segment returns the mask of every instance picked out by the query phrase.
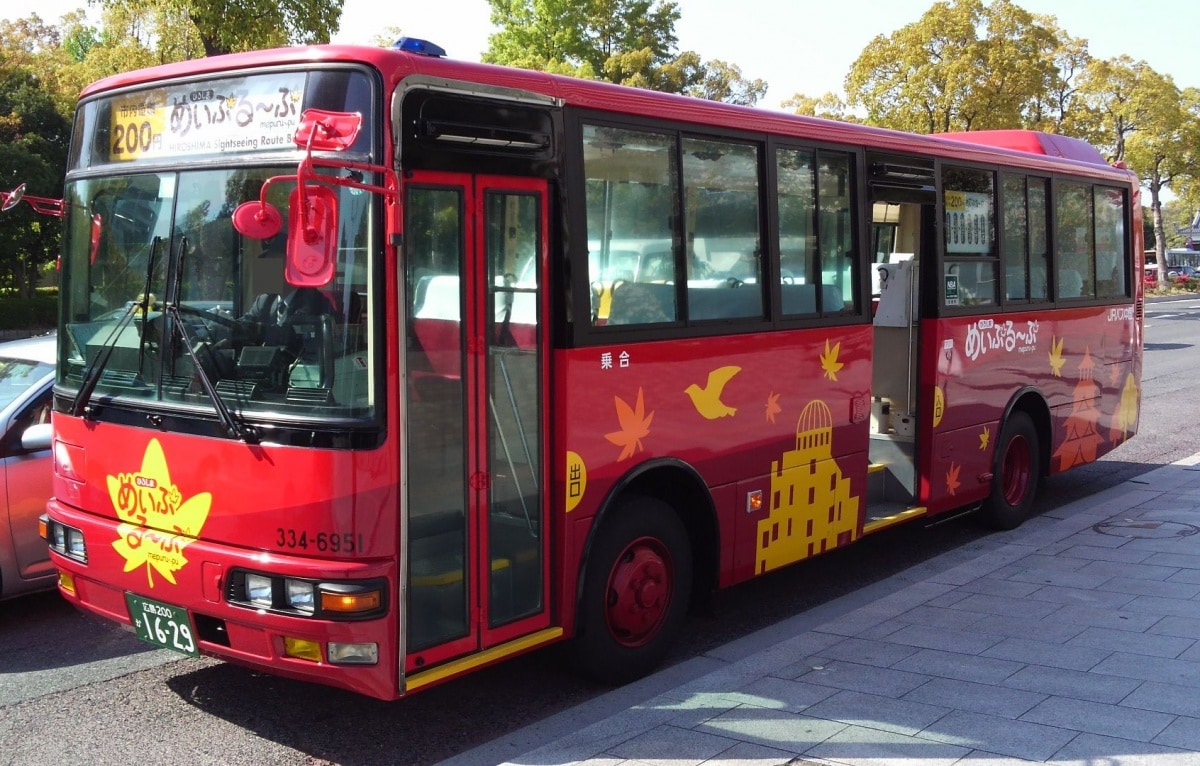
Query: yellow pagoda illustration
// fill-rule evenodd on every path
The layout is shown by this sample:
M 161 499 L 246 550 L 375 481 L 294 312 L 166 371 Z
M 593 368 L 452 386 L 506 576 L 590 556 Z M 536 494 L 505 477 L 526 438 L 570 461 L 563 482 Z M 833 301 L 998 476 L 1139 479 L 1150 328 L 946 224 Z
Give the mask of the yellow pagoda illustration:
M 822 401 L 814 400 L 803 409 L 797 425 L 795 449 L 784 453 L 779 461 L 772 461 L 771 497 L 769 515 L 758 523 L 758 545 L 756 571 L 762 573 L 808 557 L 854 540 L 858 529 L 860 497 L 851 494 L 850 480 L 842 472 L 832 455 L 833 420 L 829 408 Z

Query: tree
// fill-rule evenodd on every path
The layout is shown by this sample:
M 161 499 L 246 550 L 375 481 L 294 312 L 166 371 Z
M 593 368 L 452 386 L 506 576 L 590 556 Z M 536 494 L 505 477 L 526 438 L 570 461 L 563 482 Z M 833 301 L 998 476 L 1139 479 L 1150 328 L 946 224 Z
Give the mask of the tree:
M 619 84 L 752 105 L 764 95 L 768 85 L 761 80 L 747 80 L 737 66 L 716 60 L 705 65 L 696 52 L 675 53 L 677 42 L 673 27 L 681 15 L 676 3 L 655 0 L 489 0 L 492 21 L 500 30 L 491 36 L 483 61 L 590 79 L 599 79 Z
M 845 81 L 849 106 L 865 108 L 867 123 L 922 133 L 1019 127 L 1038 113 L 1037 103 L 1055 77 L 1054 56 L 1063 46 L 1059 30 L 1045 17 L 1034 16 L 1007 0 L 995 0 L 986 7 L 981 0 L 946 0 L 934 4 L 919 20 L 896 31 L 891 37 L 876 36 L 854 63 Z
M 796 114 L 850 122 L 859 122 L 858 118 L 847 110 L 847 105 L 842 99 L 832 92 L 828 92 L 819 98 L 811 98 L 799 93 L 782 102 L 781 107 L 791 111 Z
M 1149 209 L 1154 222 L 1155 244 L 1160 280 L 1165 282 L 1165 262 L 1166 236 L 1162 214 L 1162 192 L 1173 184 L 1176 178 L 1196 167 L 1200 129 L 1194 114 L 1184 107 L 1183 96 L 1170 77 L 1159 74 L 1145 63 L 1123 56 L 1115 59 L 1091 62 L 1087 70 L 1079 92 L 1088 117 L 1078 123 L 1093 144 L 1108 152 L 1110 161 L 1125 164 L 1138 175 L 1149 194 Z
M 56 109 L 54 102 L 31 72 L 22 67 L 0 69 L 0 184 L 7 192 L 24 183 L 29 194 L 57 198 L 61 196 L 70 124 Z M 59 239 L 58 219 L 41 216 L 25 203 L 0 214 L 0 283 L 16 288 L 22 296 L 32 297 L 42 267 L 54 261 Z
M 272 47 L 327 43 L 338 29 L 344 0 L 241 0 L 235 3 L 224 0 L 99 0 L 105 12 L 116 12 L 136 28 L 135 33 L 143 45 L 158 53 L 168 53 L 166 60 L 181 60 Z M 189 37 L 199 42 L 199 48 L 192 52 Z

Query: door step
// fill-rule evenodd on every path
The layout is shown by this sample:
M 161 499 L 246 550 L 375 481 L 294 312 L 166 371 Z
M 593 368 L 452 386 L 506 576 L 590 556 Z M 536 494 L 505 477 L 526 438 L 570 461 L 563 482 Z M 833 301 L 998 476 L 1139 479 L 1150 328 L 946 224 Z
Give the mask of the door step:
M 922 516 L 927 515 L 928 509 L 920 506 L 910 506 L 899 503 L 883 503 L 876 505 L 872 505 L 868 510 L 868 516 L 864 523 L 862 534 L 867 535 Z

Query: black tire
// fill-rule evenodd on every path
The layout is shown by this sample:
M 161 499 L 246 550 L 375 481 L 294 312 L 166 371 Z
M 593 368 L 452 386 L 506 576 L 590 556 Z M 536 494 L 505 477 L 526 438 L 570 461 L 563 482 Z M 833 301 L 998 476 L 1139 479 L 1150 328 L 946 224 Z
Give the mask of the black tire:
M 1041 446 L 1035 426 L 1030 416 L 1023 411 L 1015 411 L 1010 414 L 1001 431 L 994 458 L 992 484 L 990 494 L 983 506 L 981 518 L 988 526 L 998 530 L 1010 530 L 1019 526 L 1027 517 L 1032 507 L 1039 484 L 1041 469 Z
M 635 496 L 626 501 L 603 521 L 588 557 L 581 596 L 577 634 L 573 644 L 575 660 L 585 676 L 601 683 L 619 685 L 641 678 L 660 664 L 677 638 L 686 617 L 692 582 L 692 553 L 687 531 L 669 505 L 651 497 Z

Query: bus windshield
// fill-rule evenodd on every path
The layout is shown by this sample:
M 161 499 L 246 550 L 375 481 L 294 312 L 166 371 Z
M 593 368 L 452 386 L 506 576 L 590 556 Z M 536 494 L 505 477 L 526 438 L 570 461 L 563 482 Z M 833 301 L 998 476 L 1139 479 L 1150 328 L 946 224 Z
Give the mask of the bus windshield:
M 334 278 L 321 288 L 295 288 L 285 281 L 284 256 L 288 228 L 263 241 L 238 235 L 230 215 L 240 202 L 257 199 L 266 178 L 295 172 L 292 165 L 266 167 L 145 173 L 71 181 L 66 187 L 67 217 L 62 290 L 63 336 L 57 382 L 62 390 L 76 392 L 79 409 L 90 400 L 152 403 L 156 405 L 226 409 L 237 416 L 264 415 L 362 419 L 373 415 L 367 310 L 371 194 L 339 189 L 341 216 Z M 282 211 L 295 182 L 274 185 L 270 191 Z

